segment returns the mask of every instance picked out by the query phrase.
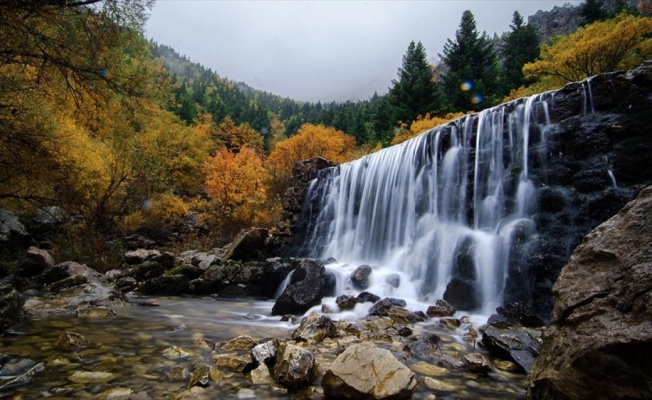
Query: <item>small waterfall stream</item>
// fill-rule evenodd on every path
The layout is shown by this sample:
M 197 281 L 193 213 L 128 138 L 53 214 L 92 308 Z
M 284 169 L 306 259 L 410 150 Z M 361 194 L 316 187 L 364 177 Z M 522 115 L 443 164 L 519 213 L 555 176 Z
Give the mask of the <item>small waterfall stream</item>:
M 471 301 L 464 308 L 490 313 L 500 304 L 510 269 L 522 267 L 514 249 L 523 245 L 536 233 L 530 215 L 535 208 L 534 185 L 529 174 L 531 163 L 545 164 L 546 129 L 550 124 L 548 105 L 553 94 L 546 93 L 498 106 L 433 129 L 411 140 L 355 161 L 321 171 L 309 189 L 304 208 L 304 219 L 308 221 L 305 244 L 311 257 L 333 257 L 349 267 L 330 267 L 345 283 L 354 267 L 363 263 L 372 266 L 374 281 L 384 287 L 378 295 L 408 296 L 418 300 L 434 300 L 438 298 L 451 298 L 455 292 L 470 292 Z M 400 285 L 384 284 L 380 276 L 399 275 Z M 344 284 L 344 290 L 353 290 Z

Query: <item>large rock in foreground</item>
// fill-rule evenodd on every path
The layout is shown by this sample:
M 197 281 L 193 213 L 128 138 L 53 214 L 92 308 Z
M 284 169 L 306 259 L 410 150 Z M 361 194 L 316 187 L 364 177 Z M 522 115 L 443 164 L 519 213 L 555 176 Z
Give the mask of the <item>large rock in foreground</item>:
M 299 262 L 298 267 L 294 271 L 288 286 L 277 300 L 272 309 L 272 315 L 298 314 L 302 314 L 309 310 L 313 306 L 320 304 L 322 298 L 332 294 L 335 288 L 335 278 L 330 272 L 326 271 L 324 264 L 320 261 L 313 259 L 307 258 L 294 261 L 293 264 Z
M 528 379 L 528 399 L 573 399 L 586 398 L 609 399 L 649 399 L 652 392 L 652 245 L 652 187 L 648 187 L 639 194 L 638 198 L 627 205 L 615 216 L 592 231 L 576 249 L 554 286 L 555 303 L 553 315 L 554 323 L 544 336 L 543 349 Z
M 376 400 L 385 399 L 390 400 L 410 399 L 417 384 L 417 380 L 409 368 L 402 364 L 387 350 L 379 348 L 370 342 L 364 342 L 349 347 L 341 354 L 335 360 L 327 371 L 322 380 L 321 384 L 327 397 L 337 399 L 345 399 Z

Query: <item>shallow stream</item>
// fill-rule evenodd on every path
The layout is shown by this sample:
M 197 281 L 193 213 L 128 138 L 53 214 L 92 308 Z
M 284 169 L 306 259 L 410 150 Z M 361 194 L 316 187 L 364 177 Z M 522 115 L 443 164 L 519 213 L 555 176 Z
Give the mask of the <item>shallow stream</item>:
M 0 391 L 0 398 L 25 399 L 97 399 L 118 398 L 151 399 L 202 398 L 235 399 L 239 398 L 278 399 L 323 398 L 318 382 L 335 355 L 333 351 L 311 349 L 316 355 L 320 375 L 314 388 L 298 392 L 287 392 L 281 388 L 268 385 L 253 385 L 243 373 L 226 373 L 222 384 L 191 393 L 187 391 L 188 373 L 197 362 L 215 365 L 213 343 L 231 339 L 239 335 L 247 334 L 258 340 L 266 338 L 289 337 L 297 325 L 290 322 L 280 322 L 278 317 L 269 317 L 273 302 L 239 301 L 216 301 L 209 298 L 140 298 L 158 306 L 127 306 L 114 308 L 117 315 L 107 320 L 79 319 L 72 316 L 60 316 L 29 320 L 14 329 L 18 335 L 0 338 L 0 353 L 27 358 L 44 364 L 45 370 L 36 374 L 32 382 L 23 386 L 6 387 Z M 437 399 L 510 399 L 523 398 L 525 393 L 523 389 L 524 375 L 497 371 L 484 376 L 454 369 L 447 373 L 433 377 L 442 385 L 441 390 L 430 390 L 422 383 L 426 375 L 418 374 L 419 383 L 413 399 L 425 399 L 435 394 Z M 474 347 L 458 338 L 462 331 L 452 332 L 432 321 L 414 326 L 415 333 L 432 332 L 442 336 L 442 351 L 472 352 Z M 90 344 L 76 351 L 63 351 L 54 347 L 58 337 L 66 331 L 79 333 L 89 340 Z M 115 374 L 115 378 L 105 383 L 73 383 L 69 376 L 78 371 L 107 372 Z M 192 351 L 193 356 L 183 359 L 168 359 L 162 353 L 173 345 Z M 131 390 L 132 397 L 110 397 L 118 389 Z M 375 344 L 397 352 L 398 343 L 378 342 Z

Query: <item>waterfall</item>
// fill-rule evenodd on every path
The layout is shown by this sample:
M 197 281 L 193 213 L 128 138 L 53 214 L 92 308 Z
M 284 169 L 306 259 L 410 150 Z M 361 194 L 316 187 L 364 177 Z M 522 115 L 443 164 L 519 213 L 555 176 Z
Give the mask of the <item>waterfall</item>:
M 545 93 L 495 107 L 432 129 L 413 139 L 352 162 L 320 171 L 316 180 L 311 183 L 304 207 L 304 217 L 307 221 L 306 244 L 311 257 L 332 257 L 351 266 L 370 264 L 376 277 L 394 273 L 402 277 L 398 290 L 402 293 L 414 293 L 415 300 L 432 301 L 438 298 L 452 298 L 456 286 L 472 298 L 465 308 L 490 313 L 500 304 L 510 269 L 520 268 L 523 261 L 514 256 L 516 246 L 522 246 L 536 234 L 531 216 L 535 208 L 535 186 L 530 176 L 532 163 L 545 163 L 545 135 L 549 124 L 548 105 L 552 95 Z M 350 268 L 341 268 L 342 274 L 350 274 Z

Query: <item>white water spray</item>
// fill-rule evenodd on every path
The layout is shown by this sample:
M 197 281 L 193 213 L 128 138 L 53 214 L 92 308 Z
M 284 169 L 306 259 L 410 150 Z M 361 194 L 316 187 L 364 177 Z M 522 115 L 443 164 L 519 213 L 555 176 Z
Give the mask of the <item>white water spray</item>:
M 423 300 L 432 301 L 444 297 L 450 282 L 464 274 L 474 289 L 482 312 L 490 314 L 501 301 L 511 262 L 517 262 L 510 256 L 517 232 L 528 240 L 535 234 L 531 218 L 535 185 L 530 179 L 530 146 L 545 146 L 545 130 L 550 122 L 547 101 L 550 95 L 544 94 L 492 108 L 433 129 L 411 140 L 355 161 L 322 171 L 310 188 L 307 203 L 309 226 L 308 236 L 311 255 L 317 257 L 332 257 L 351 266 L 346 268 L 328 267 L 333 272 L 340 275 L 340 292 L 353 292 L 348 277 L 357 264 L 370 264 L 373 268 L 372 276 L 381 277 L 397 272 L 402 277 L 400 289 L 383 286 L 381 296 L 392 295 L 414 301 Z M 382 290 L 377 285 L 367 290 Z

